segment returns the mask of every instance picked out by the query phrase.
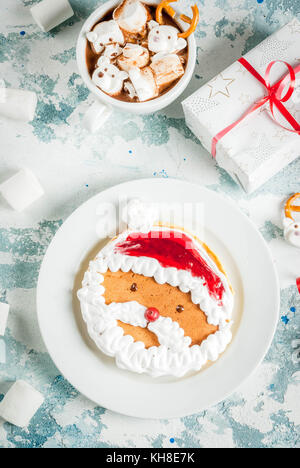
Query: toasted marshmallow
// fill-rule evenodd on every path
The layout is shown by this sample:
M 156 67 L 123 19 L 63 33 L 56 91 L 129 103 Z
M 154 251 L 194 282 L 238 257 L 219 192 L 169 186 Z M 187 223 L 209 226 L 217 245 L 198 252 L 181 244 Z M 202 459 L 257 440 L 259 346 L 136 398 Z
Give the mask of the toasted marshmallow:
M 133 44 L 129 43 L 124 47 L 122 55 L 118 59 L 118 64 L 121 69 L 128 72 L 132 68 L 136 67 L 141 68 L 145 67 L 149 61 L 149 51 L 145 48 L 137 44 Z
M 123 44 L 124 42 L 124 38 L 123 34 L 116 21 L 111 20 L 109 21 L 104 21 L 97 24 L 93 30 L 87 33 L 87 37 L 88 41 L 92 43 L 96 53 L 101 53 L 104 49 L 105 45 L 110 44 L 116 43 Z
M 130 81 L 129 80 L 124 83 L 124 89 L 128 94 L 130 98 L 130 99 L 134 99 L 137 95 L 134 87 Z
M 93 82 L 102 90 L 108 94 L 112 96 L 116 96 L 122 91 L 123 87 L 123 82 L 128 78 L 128 74 L 126 72 L 119 70 L 120 69 L 111 63 L 108 57 L 101 56 L 97 63 L 98 67 L 94 72 L 92 77 Z
M 116 20 L 121 29 L 126 33 L 130 35 L 135 34 L 145 35 L 146 31 L 147 21 L 149 18 L 149 13 L 146 7 L 138 0 L 124 0 L 115 10 L 112 17 Z
M 115 59 L 122 54 L 123 49 L 121 48 L 119 44 L 111 44 L 106 46 L 104 51 L 102 55 L 110 59 L 110 60 L 114 60 Z
M 158 94 L 158 90 L 152 69 L 150 67 L 146 67 L 142 69 L 136 68 L 129 69 L 129 76 L 133 85 L 139 100 L 140 101 L 146 101 L 155 98 Z
M 184 69 L 182 65 L 181 61 L 177 54 L 157 54 L 152 58 L 152 62 L 150 66 L 154 73 L 156 82 L 160 92 L 164 89 L 171 85 L 171 83 L 181 77 L 184 73 Z
M 154 21 L 150 21 L 148 24 L 150 31 L 148 37 L 148 46 L 149 50 L 155 53 L 163 52 L 166 53 L 172 53 L 177 52 L 183 49 L 187 46 L 186 40 L 177 36 L 180 32 L 177 28 L 167 25 L 160 25 Z

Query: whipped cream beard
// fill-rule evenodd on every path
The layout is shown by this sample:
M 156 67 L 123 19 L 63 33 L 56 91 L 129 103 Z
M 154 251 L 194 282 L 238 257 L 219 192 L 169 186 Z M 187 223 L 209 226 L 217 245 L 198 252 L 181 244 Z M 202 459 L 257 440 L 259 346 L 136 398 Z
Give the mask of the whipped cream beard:
M 167 14 L 163 13 L 164 25 L 160 26 L 155 20 L 156 6 L 145 5 L 138 0 L 125 0 L 116 8 L 110 12 L 96 24 L 87 35 L 86 60 L 88 71 L 93 82 L 105 93 L 119 100 L 127 102 L 144 102 L 155 98 L 167 92 L 176 85 L 185 72 L 188 56 L 188 48 L 186 40 L 178 37 L 178 33 L 183 32 L 176 22 Z M 98 60 L 104 56 L 109 59 L 110 65 L 129 75 L 126 79 L 124 74 L 119 75 L 116 69 L 108 66 L 102 67 L 103 62 Z M 119 89 L 120 78 L 123 83 Z
M 191 371 L 198 371 L 209 361 L 216 361 L 232 339 L 231 331 L 233 304 L 233 294 L 227 278 L 217 262 L 213 260 L 204 246 L 194 238 L 179 229 L 152 225 L 151 232 L 145 234 L 147 223 L 143 222 L 143 233 L 132 230 L 123 232 L 104 247 L 90 264 L 82 282 L 82 289 L 78 292 L 83 318 L 87 325 L 89 334 L 102 352 L 115 358 L 118 367 L 140 373 L 146 373 L 154 377 L 169 375 L 180 377 Z M 126 275 L 133 275 L 137 282 L 132 284 L 130 290 L 134 293 L 140 286 L 139 281 L 153 281 L 147 301 L 154 301 L 155 292 L 161 285 L 169 287 L 168 306 L 173 310 L 164 308 L 164 314 L 160 314 L 157 309 L 143 303 L 142 298 L 146 298 L 145 289 L 140 296 L 140 301 L 130 300 L 117 302 L 105 300 L 108 292 L 114 297 L 118 282 L 107 292 L 105 288 L 108 275 L 119 275 L 120 287 L 124 290 Z M 176 302 L 178 295 L 182 293 L 186 296 L 186 305 L 192 305 L 194 317 L 190 325 L 191 335 L 197 326 L 197 314 L 203 314 L 205 318 L 203 326 L 206 330 L 198 344 L 194 344 L 192 339 L 180 325 L 184 307 L 179 304 L 174 314 L 173 296 Z M 134 332 L 132 326 L 150 332 L 156 336 L 157 345 L 146 348 L 144 341 L 133 338 Z M 159 300 L 163 304 L 167 299 L 160 292 Z M 124 330 L 124 323 L 130 326 L 128 334 Z M 180 264 L 176 264 L 177 258 L 181 259 Z M 129 213 L 129 218 L 132 226 L 132 217 Z

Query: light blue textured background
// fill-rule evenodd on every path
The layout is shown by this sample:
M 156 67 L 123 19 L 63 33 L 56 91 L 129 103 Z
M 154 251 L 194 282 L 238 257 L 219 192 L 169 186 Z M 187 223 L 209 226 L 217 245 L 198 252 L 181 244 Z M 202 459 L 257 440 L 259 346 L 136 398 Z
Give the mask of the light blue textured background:
M 97 135 L 89 135 L 82 128 L 82 117 L 92 99 L 79 76 L 75 60 L 75 44 L 82 22 L 100 2 L 96 0 L 71 0 L 76 16 L 48 34 L 41 32 L 30 16 L 29 7 L 37 2 L 33 0 L 2 0 L 0 7 L 0 75 L 9 87 L 22 87 L 36 91 L 39 101 L 35 120 L 29 124 L 18 124 L 4 120 L 0 122 L 0 183 L 23 165 L 35 171 L 47 194 L 29 210 L 21 215 L 11 211 L 4 200 L 0 199 L 0 299 L 11 303 L 11 312 L 5 339 L 7 347 L 7 365 L 0 365 L 0 399 L 15 378 L 25 379 L 45 395 L 46 401 L 27 429 L 20 429 L 0 420 L 0 447 L 7 447 L 248 447 L 300 447 L 300 414 L 299 407 L 300 367 L 291 362 L 291 341 L 300 335 L 300 300 L 295 285 L 295 277 L 300 275 L 298 251 L 285 243 L 282 236 L 281 211 L 283 200 L 292 192 L 299 191 L 300 159 L 293 163 L 252 195 L 248 196 L 214 163 L 185 125 L 179 101 L 160 113 L 144 117 L 116 112 Z M 223 402 L 199 414 L 178 420 L 147 421 L 124 417 L 96 406 L 80 395 L 59 373 L 46 352 L 38 331 L 35 308 L 35 290 L 41 261 L 53 236 L 66 217 L 80 204 L 96 193 L 119 182 L 142 177 L 176 177 L 202 184 L 233 198 L 257 225 L 271 248 L 279 273 L 281 285 L 281 318 L 273 344 L 262 365 L 236 393 Z M 193 79 L 184 95 L 189 94 L 267 36 L 299 13 L 299 0 L 265 0 L 261 5 L 255 0 L 200 0 L 200 25 L 197 31 L 198 59 Z M 190 1 L 182 0 L 181 4 L 187 13 Z

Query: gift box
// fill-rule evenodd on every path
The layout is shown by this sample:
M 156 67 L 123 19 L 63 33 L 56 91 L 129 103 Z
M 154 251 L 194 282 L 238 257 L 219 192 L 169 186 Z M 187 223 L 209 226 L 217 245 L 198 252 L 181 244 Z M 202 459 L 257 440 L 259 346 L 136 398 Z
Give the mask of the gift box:
M 199 139 L 204 147 L 215 157 L 218 164 L 223 168 L 248 192 L 252 192 L 300 155 L 300 77 L 300 22 L 295 18 L 291 22 L 269 37 L 194 93 L 182 103 L 187 125 Z

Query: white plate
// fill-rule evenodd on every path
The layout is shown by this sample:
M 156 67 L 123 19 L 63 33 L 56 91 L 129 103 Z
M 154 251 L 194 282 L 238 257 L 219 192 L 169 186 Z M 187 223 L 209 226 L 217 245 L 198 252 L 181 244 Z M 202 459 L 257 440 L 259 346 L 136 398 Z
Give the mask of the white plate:
M 279 286 L 277 276 L 270 253 L 262 237 L 250 220 L 230 201 L 198 185 L 172 179 L 148 179 L 129 182 L 116 186 L 97 195 L 77 209 L 59 229 L 47 251 L 41 268 L 37 293 L 37 307 L 40 330 L 50 355 L 62 374 L 80 392 L 99 405 L 123 414 L 147 418 L 166 418 L 186 416 L 200 411 L 222 400 L 235 390 L 255 369 L 261 362 L 271 343 L 277 323 L 279 310 Z M 130 198 L 139 197 L 145 200 L 181 204 L 185 202 L 202 203 L 204 208 L 205 226 L 201 236 L 218 255 L 223 263 L 235 290 L 235 300 L 233 341 L 217 362 L 198 372 L 180 379 L 170 378 L 154 379 L 146 375 L 139 375 L 118 369 L 113 359 L 103 355 L 89 338 L 82 319 L 76 293 L 89 262 L 100 248 L 101 243 L 95 227 L 99 221 L 99 205 L 106 202 L 115 203 L 124 195 Z M 187 219 L 187 226 L 195 220 Z

